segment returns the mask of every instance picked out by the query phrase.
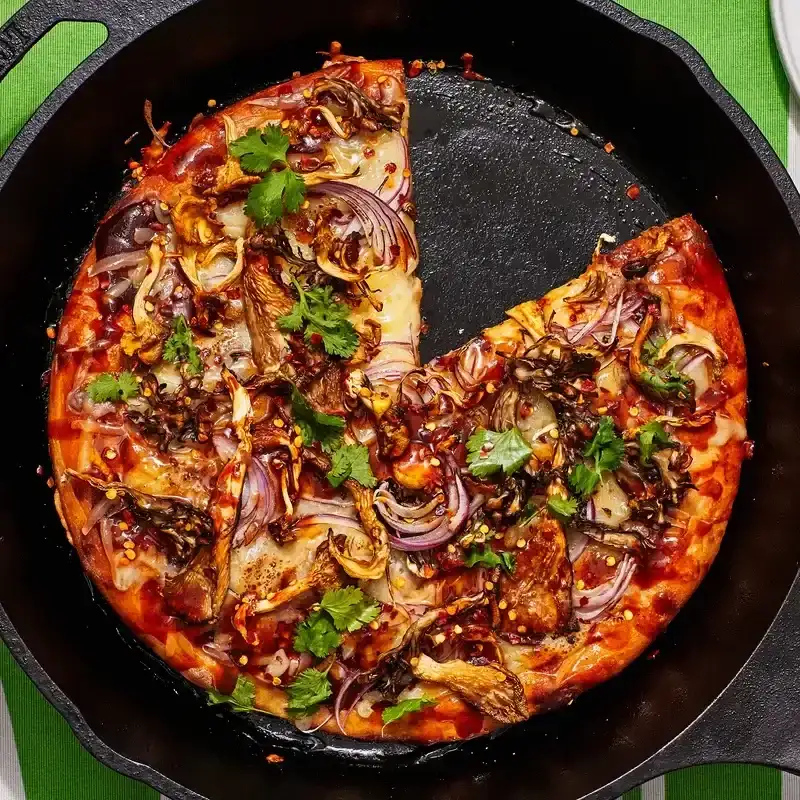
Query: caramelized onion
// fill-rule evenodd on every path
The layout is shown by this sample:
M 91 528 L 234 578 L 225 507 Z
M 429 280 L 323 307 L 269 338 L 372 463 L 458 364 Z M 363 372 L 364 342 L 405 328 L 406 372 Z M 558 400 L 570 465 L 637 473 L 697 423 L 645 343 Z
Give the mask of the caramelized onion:
M 620 563 L 615 576 L 610 580 L 592 589 L 580 590 L 573 587 L 572 592 L 572 601 L 576 618 L 581 622 L 590 622 L 596 620 L 616 605 L 625 593 L 636 569 L 636 561 L 627 554 Z
M 110 272 L 122 269 L 139 266 L 147 263 L 147 254 L 145 250 L 134 250 L 131 251 L 108 256 L 95 262 L 88 270 L 88 276 L 93 277 L 104 272 Z
M 309 193 L 332 197 L 341 200 L 351 208 L 360 221 L 366 236 L 378 260 L 384 265 L 391 265 L 399 255 L 398 250 L 406 249 L 416 258 L 417 254 L 416 245 L 405 224 L 395 211 L 382 200 L 359 186 L 338 181 L 328 181 L 308 189 Z

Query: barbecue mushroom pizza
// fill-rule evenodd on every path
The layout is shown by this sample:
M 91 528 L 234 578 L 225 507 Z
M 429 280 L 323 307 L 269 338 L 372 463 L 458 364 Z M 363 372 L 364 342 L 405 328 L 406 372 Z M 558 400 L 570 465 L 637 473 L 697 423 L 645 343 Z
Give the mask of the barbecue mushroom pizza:
M 320 72 L 277 85 L 197 122 L 172 146 L 147 117 L 154 134 L 119 201 L 107 214 L 79 271 L 58 332 L 50 384 L 49 430 L 58 510 L 84 568 L 128 626 L 184 677 L 207 690 L 210 702 L 292 718 L 300 729 L 428 742 L 469 738 L 562 704 L 621 670 L 657 636 L 699 583 L 717 552 L 736 493 L 745 442 L 746 371 L 742 337 L 720 264 L 703 230 L 688 216 L 657 227 L 608 253 L 598 248 L 582 276 L 508 312 L 508 320 L 423 367 L 417 356 L 420 290 L 407 136 L 409 108 L 400 61 L 371 62 L 336 55 Z

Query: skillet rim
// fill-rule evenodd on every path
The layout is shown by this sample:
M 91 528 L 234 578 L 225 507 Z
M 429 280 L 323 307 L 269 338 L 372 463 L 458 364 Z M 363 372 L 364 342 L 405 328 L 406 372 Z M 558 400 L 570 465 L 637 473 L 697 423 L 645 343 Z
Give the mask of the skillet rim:
M 0 161 L 0 193 L 28 147 L 54 115 L 79 87 L 121 50 L 169 18 L 202 0 L 143 0 L 141 13 L 131 15 L 128 3 L 99 0 L 52 0 L 45 7 L 42 0 L 30 0 L 0 28 L 0 34 L 28 13 L 43 34 L 59 21 L 92 19 L 106 24 L 109 38 L 67 76 L 38 108 L 14 139 Z M 689 69 L 699 85 L 742 135 L 769 176 L 782 199 L 800 237 L 800 194 L 774 150 L 751 118 L 717 79 L 704 59 L 692 45 L 673 31 L 636 15 L 611 0 L 573 0 L 637 35 L 646 37 L 675 54 Z M 208 800 L 205 796 L 179 784 L 152 766 L 140 763 L 116 751 L 88 724 L 77 706 L 44 670 L 13 625 L 4 608 L 0 604 L 0 636 L 19 665 L 40 691 L 65 719 L 79 741 L 97 760 L 122 774 L 144 782 L 175 800 Z M 800 599 L 800 578 L 796 578 L 764 634 L 741 667 L 719 694 L 687 727 L 661 748 L 625 774 L 584 796 L 595 799 L 616 796 L 650 778 L 672 769 L 709 761 L 702 753 L 669 764 L 669 754 L 673 744 L 714 712 L 715 708 L 764 648 L 764 642 L 792 602 Z M 25 51 L 36 42 L 37 37 L 26 43 Z

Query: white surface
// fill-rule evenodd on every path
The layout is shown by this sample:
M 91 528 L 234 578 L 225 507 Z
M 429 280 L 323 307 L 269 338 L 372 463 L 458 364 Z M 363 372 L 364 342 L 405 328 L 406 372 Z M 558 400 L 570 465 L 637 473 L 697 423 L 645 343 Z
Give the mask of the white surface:
M 25 800 L 25 794 L 10 716 L 8 710 L 3 690 L 2 684 L 0 684 L 0 800 Z
M 790 81 L 796 93 L 800 94 L 800 0 L 771 0 L 771 12 L 774 32 L 783 63 Z

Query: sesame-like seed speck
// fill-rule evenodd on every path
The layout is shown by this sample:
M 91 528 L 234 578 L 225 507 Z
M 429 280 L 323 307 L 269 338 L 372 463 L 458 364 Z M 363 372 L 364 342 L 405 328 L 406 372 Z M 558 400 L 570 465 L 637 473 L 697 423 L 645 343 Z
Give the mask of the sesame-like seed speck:
M 46 482 L 47 487 L 52 489 L 54 487 L 55 483 L 53 479 L 52 478 L 48 478 Z
M 302 434 L 302 430 L 299 425 L 295 425 L 294 424 L 293 429 L 296 434 Z
M 494 589 L 494 584 L 490 581 L 485 581 L 484 586 L 485 587 L 486 591 L 490 591 Z
M 585 583 L 582 579 L 578 579 L 580 580 L 577 580 L 575 585 L 577 590 L 582 591 L 585 587 Z
M 248 659 L 247 655 L 243 655 L 238 659 L 239 663 L 239 664 L 243 666 L 247 664 L 249 659 Z
M 303 445 L 303 440 L 302 436 L 299 435 L 295 437 L 294 442 L 293 442 L 296 447 L 299 448 Z
M 280 686 L 282 682 L 280 677 L 278 676 L 273 676 L 272 681 L 273 685 L 276 686 Z
M 525 539 L 521 538 L 519 538 L 516 542 L 516 547 L 520 549 L 524 549 L 526 545 L 526 543 Z
M 152 312 L 156 309 L 153 303 L 149 301 L 146 301 L 144 305 L 147 312 Z
M 486 386 L 486 393 L 491 394 L 495 393 L 497 387 L 496 387 L 494 383 L 489 382 Z
M 434 638 L 434 642 L 437 644 L 442 644 L 446 639 L 446 635 L 443 633 L 438 633 Z
M 517 612 L 513 610 L 509 610 L 508 615 L 509 619 L 513 621 L 517 618 Z
M 277 592 L 270 592 L 266 595 L 266 599 L 268 600 L 272 600 L 275 597 L 276 593 Z
M 134 550 L 129 549 L 124 551 L 125 556 L 130 560 L 132 561 L 136 558 L 136 554 Z
M 434 457 L 430 459 L 430 464 L 435 467 L 441 466 L 441 462 L 439 458 L 435 457 Z
M 523 634 L 527 632 L 527 627 L 524 625 L 519 625 L 517 628 L 517 632 L 521 634 Z
M 625 609 L 623 613 L 624 618 L 628 621 L 632 620 L 634 616 L 633 610 L 629 609 Z
M 483 524 L 479 527 L 479 531 L 484 534 L 488 533 L 489 531 L 489 526 L 485 524 Z
M 500 600 L 498 604 L 498 608 L 501 610 L 505 610 L 507 607 L 507 601 L 505 600 Z
M 311 90 L 307 89 L 306 88 L 303 92 L 303 96 L 307 99 L 311 98 L 312 94 Z
M 415 656 L 411 658 L 409 662 L 411 666 L 415 666 L 419 663 L 419 658 Z
M 616 558 L 613 556 L 609 556 L 606 560 L 606 564 L 610 567 L 611 567 L 615 566 L 616 562 Z
M 117 456 L 117 452 L 110 448 L 105 451 L 105 458 L 109 460 L 114 460 Z
M 598 407 L 597 412 L 600 414 L 604 414 L 608 411 L 608 407 L 604 406 L 600 406 L 602 407 Z
M 372 630 L 376 630 L 380 627 L 380 623 L 376 620 L 372 620 L 369 624 L 369 626 Z
M 207 105 L 210 109 L 211 108 L 215 107 L 217 105 L 217 101 L 212 98 L 207 101 Z
M 378 77 L 377 82 L 378 84 L 382 84 L 388 80 L 388 76 L 384 75 L 382 75 Z
M 448 544 L 447 549 L 448 552 L 452 554 L 453 553 L 455 553 L 456 549 L 454 545 L 450 544 Z
M 426 430 L 430 431 L 434 431 L 437 427 L 435 423 L 431 422 L 427 422 L 424 426 Z
M 635 406 L 630 408 L 629 412 L 630 416 L 636 417 L 639 415 L 640 411 L 638 407 Z
M 373 391 L 369 388 L 367 387 L 363 387 L 359 389 L 359 395 L 366 398 L 371 396 Z
M 111 488 L 106 491 L 106 496 L 109 500 L 113 500 L 117 498 L 118 494 L 117 490 L 113 488 Z
M 160 202 L 160 207 L 162 211 L 166 211 L 170 208 L 169 207 L 166 203 L 162 202 Z
M 571 135 L 574 136 L 578 136 L 579 134 L 579 130 L 578 128 L 573 126 L 570 130 Z
M 551 437 L 551 438 L 556 439 L 559 437 L 559 432 L 557 428 L 552 428 L 549 433 Z
M 453 630 L 456 635 L 460 635 L 463 631 L 463 629 L 460 625 L 456 624 L 453 629 Z
M 123 542 L 123 548 L 128 549 L 135 549 L 135 546 L 133 542 L 129 540 L 127 540 Z
M 56 333 L 55 329 L 53 326 L 49 326 L 46 330 L 47 337 L 51 339 L 55 339 Z
M 145 388 L 143 392 L 144 397 L 148 397 L 152 396 L 152 390 L 148 388 Z
M 398 576 L 393 581 L 394 585 L 397 589 L 401 589 L 406 585 L 406 580 L 402 576 Z
M 446 607 L 446 610 L 448 614 L 452 616 L 453 615 L 457 613 L 457 609 L 456 606 L 451 604 Z
M 289 120 L 283 120 L 280 125 L 282 129 L 286 129 L 288 128 L 290 124 Z
M 126 531 L 129 529 L 129 525 L 125 522 L 121 520 L 118 524 L 118 528 L 122 531 Z
M 282 419 L 278 417 L 277 417 L 273 419 L 273 425 L 278 428 L 283 428 L 285 423 L 284 423 Z
M 404 169 L 402 172 L 403 177 L 406 178 L 410 177 L 411 173 L 409 169 Z
M 309 208 L 310 206 L 310 201 L 307 200 L 303 202 L 302 206 L 301 206 L 304 210 Z

